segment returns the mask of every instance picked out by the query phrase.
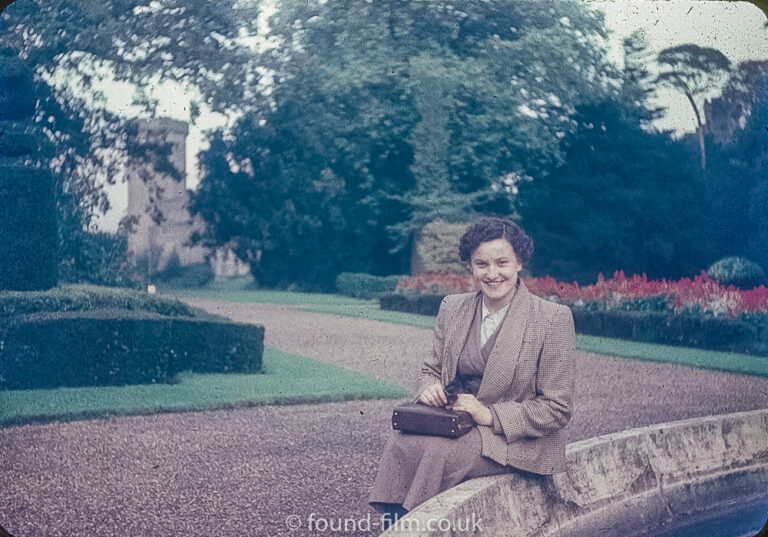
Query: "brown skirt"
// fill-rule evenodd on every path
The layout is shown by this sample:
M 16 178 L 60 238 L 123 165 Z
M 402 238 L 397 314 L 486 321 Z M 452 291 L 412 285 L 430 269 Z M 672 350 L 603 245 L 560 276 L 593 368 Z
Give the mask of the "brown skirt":
M 410 510 L 433 496 L 470 478 L 507 473 L 512 469 L 481 455 L 482 443 L 480 434 L 476 427 L 459 439 L 403 433 L 393 430 L 386 445 L 369 499 L 369 503 L 375 508 L 382 509 L 378 504 L 401 503 L 406 510 Z

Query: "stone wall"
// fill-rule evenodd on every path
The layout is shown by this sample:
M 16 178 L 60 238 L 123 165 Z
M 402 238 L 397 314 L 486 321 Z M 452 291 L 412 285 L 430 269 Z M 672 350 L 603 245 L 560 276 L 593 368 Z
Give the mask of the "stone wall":
M 708 518 L 760 503 L 768 505 L 768 413 L 768 409 L 669 423 L 617 433 L 570 444 L 567 451 L 567 472 L 549 477 L 513 474 L 470 480 L 431 499 L 409 513 L 401 522 L 403 529 L 382 534 L 396 536 L 453 536 L 469 534 L 448 529 L 448 523 L 443 523 L 443 529 L 435 528 L 437 521 L 449 520 L 458 528 L 470 526 L 464 521 L 477 520 L 484 535 L 525 537 L 650 536 Z

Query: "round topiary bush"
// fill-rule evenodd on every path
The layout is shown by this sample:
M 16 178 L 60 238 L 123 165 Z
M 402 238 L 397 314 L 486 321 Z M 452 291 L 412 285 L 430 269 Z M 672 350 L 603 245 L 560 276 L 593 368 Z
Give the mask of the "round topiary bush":
M 749 289 L 766 284 L 766 275 L 763 269 L 756 263 L 748 259 L 739 257 L 726 257 L 712 264 L 707 270 L 707 275 L 711 278 L 719 281 L 721 285 L 726 286 L 732 285 L 741 289 Z

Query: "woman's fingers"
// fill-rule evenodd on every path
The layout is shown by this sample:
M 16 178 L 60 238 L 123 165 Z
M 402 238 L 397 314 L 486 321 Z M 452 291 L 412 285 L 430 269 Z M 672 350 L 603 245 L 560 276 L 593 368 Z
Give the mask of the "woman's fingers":
M 448 401 L 442 386 L 437 384 L 429 387 L 424 391 L 421 397 L 422 402 L 423 402 L 430 406 L 442 406 L 446 405 Z

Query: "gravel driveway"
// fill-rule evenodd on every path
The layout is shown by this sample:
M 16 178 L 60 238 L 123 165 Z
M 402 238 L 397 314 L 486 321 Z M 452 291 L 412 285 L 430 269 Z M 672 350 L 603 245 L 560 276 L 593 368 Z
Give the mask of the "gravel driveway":
M 389 427 L 390 409 L 398 402 L 389 400 L 274 407 L 132 417 L 15 427 L 0 430 L 0 523 L 16 537 L 127 536 L 144 537 L 378 535 L 377 520 L 365 501 Z M 675 366 L 577 353 L 576 414 L 568 429 L 571 441 L 634 427 L 692 417 L 768 407 L 768 380 Z M 266 345 L 322 360 L 412 387 L 422 356 L 429 350 L 431 334 L 428 330 L 303 311 L 289 306 L 221 302 L 190 298 L 188 302 L 242 322 L 258 322 L 266 326 Z M 330 531 L 330 524 L 343 524 L 346 518 L 349 531 Z M 288 525 L 300 522 L 302 527 L 292 531 Z M 370 515 L 370 532 L 364 529 Z M 307 528 L 311 516 L 315 529 Z

